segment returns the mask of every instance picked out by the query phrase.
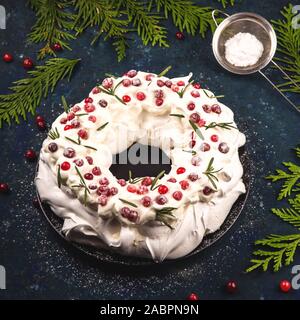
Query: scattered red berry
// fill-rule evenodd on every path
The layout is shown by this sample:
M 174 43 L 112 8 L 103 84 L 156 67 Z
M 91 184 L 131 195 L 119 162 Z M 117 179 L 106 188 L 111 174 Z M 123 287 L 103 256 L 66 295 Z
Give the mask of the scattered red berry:
M 100 88 L 98 87 L 94 87 L 92 91 L 93 94 L 97 94 L 101 92 Z
M 169 191 L 168 187 L 164 185 L 160 185 L 158 188 L 159 195 L 160 194 L 165 194 Z
M 172 183 L 176 183 L 177 182 L 176 178 L 171 177 L 171 179 L 170 177 L 167 181 Z
M 46 130 L 47 127 L 45 121 L 41 121 L 37 122 L 37 125 L 38 129 L 42 131 Z
M 73 128 L 72 125 L 65 125 L 64 127 L 64 131 L 65 131 L 69 130 Z
M 92 115 L 91 114 L 88 118 L 88 120 L 94 123 L 95 123 L 97 119 L 96 116 Z
M 102 86 L 106 89 L 110 89 L 113 85 L 113 80 L 110 78 L 105 78 L 102 82 Z
M 147 74 L 145 77 L 146 81 L 151 81 L 154 76 L 153 74 Z
M 87 103 L 92 103 L 93 101 L 94 100 L 90 97 L 88 97 L 84 99 L 84 102 Z
M 9 191 L 9 185 L 6 183 L 0 183 L 0 193 L 8 193 Z
M 185 82 L 181 80 L 177 82 L 177 85 L 180 86 L 184 86 L 185 84 Z
M 100 174 L 101 176 L 101 171 L 99 167 L 98 168 L 97 166 L 93 168 L 92 171 L 93 175 L 99 176 Z
M 135 70 L 131 70 L 127 72 L 127 76 L 131 78 L 135 77 L 137 75 L 137 71 Z
M 152 181 L 151 177 L 146 177 L 142 180 L 141 184 L 145 186 L 150 186 L 152 183 Z
M 178 31 L 178 33 L 177 31 L 175 35 L 177 40 L 184 40 L 185 36 L 184 36 L 183 32 Z
M 183 180 L 178 183 L 181 185 L 182 190 L 184 190 L 188 189 L 189 185 L 189 182 L 187 180 Z
M 218 138 L 219 140 L 218 135 L 212 135 L 211 137 L 211 141 L 214 142 L 218 142 Z
M 209 113 L 211 112 L 211 106 L 207 105 L 203 105 L 202 108 L 204 111 L 204 112 Z
M 189 120 L 195 123 L 198 123 L 200 120 L 201 119 L 199 114 L 197 113 L 192 113 L 189 118 Z
M 125 186 L 126 184 L 126 180 L 124 179 L 120 179 L 117 181 L 121 186 Z
M 122 98 L 122 101 L 125 103 L 127 103 L 131 101 L 131 100 L 130 96 L 126 95 L 125 94 Z
M 185 173 L 186 169 L 183 167 L 179 167 L 176 171 L 177 174 L 181 174 Z
M 192 148 L 196 145 L 196 140 L 191 140 L 189 143 L 189 147 Z
M 127 191 L 131 193 L 135 193 L 137 190 L 136 186 L 132 185 L 128 185 L 127 187 Z
M 142 205 L 145 207 L 149 207 L 151 205 L 152 201 L 150 197 L 148 196 L 146 196 L 142 198 L 141 201 Z
M 190 102 L 187 107 L 188 110 L 193 111 L 195 108 L 196 107 L 194 103 L 192 102 Z
M 204 186 L 203 193 L 205 196 L 209 196 L 212 192 L 213 191 L 210 187 L 206 186 L 205 188 Z
M 156 106 L 161 106 L 163 104 L 164 100 L 162 98 L 158 98 L 155 100 Z
M 84 174 L 84 178 L 87 180 L 92 180 L 93 178 L 93 174 L 89 173 L 85 173 L 87 174 Z
M 180 201 L 181 200 L 183 195 L 181 191 L 175 191 L 172 195 L 175 200 Z
M 199 298 L 197 294 L 196 293 L 191 293 L 187 298 L 187 300 L 195 301 L 200 299 Z
M 167 197 L 163 195 L 158 195 L 155 199 L 155 200 L 157 204 L 162 205 L 166 204 L 168 201 Z
M 165 82 L 161 80 L 157 80 L 157 86 L 162 87 L 165 85 Z
M 208 143 L 204 142 L 204 144 L 203 142 L 200 148 L 201 151 L 206 152 L 210 150 L 210 145 Z
M 220 152 L 225 154 L 229 152 L 229 145 L 228 147 L 227 143 L 223 142 L 219 144 L 218 149 Z
M 220 114 L 221 112 L 221 107 L 217 104 L 215 104 L 211 106 L 211 111 L 217 114 Z
M 285 293 L 289 292 L 291 288 L 291 285 L 290 281 L 286 280 L 281 280 L 279 286 L 281 291 Z
M 37 157 L 36 152 L 32 149 L 30 149 L 26 151 L 24 155 L 27 160 L 30 161 L 34 161 Z
M 196 98 L 200 97 L 200 93 L 198 91 L 194 90 L 192 92 L 191 90 L 191 95 L 195 98 Z
M 4 53 L 2 59 L 3 57 L 3 61 L 8 63 L 13 61 L 13 56 L 9 53 Z
M 60 43 L 56 43 L 52 45 L 52 49 L 57 52 L 62 50 L 62 47 Z
M 146 97 L 146 95 L 142 92 L 137 92 L 136 96 L 139 101 L 143 101 Z
M 237 290 L 237 283 L 235 281 L 231 280 L 227 282 L 226 286 L 226 290 L 230 293 L 235 293 Z
M 71 166 L 69 162 L 63 162 L 60 167 L 61 167 L 61 169 L 65 171 L 69 170 Z
M 23 61 L 23 67 L 26 69 L 31 69 L 34 65 L 33 61 L 31 61 L 33 60 L 29 58 L 25 58 Z
M 198 174 L 196 173 L 191 173 L 188 175 L 188 179 L 193 182 L 197 181 L 199 178 Z
M 132 80 L 128 79 L 124 79 L 123 78 L 122 83 L 124 87 L 128 87 L 132 84 Z
M 88 138 L 88 134 L 86 130 L 82 129 L 80 129 L 77 134 L 78 134 L 78 136 L 82 139 L 87 140 Z
M 200 89 L 201 87 L 202 86 L 198 83 L 193 83 L 193 87 L 196 89 Z
M 91 156 L 87 156 L 85 157 L 88 163 L 88 164 L 92 165 L 93 163 L 93 158 Z M 106 177 L 105 179 L 107 180 Z

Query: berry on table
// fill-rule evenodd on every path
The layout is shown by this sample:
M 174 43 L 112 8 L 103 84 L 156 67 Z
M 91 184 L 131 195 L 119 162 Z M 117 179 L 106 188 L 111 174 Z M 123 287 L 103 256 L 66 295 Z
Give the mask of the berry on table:
M 65 148 L 63 154 L 65 157 L 69 158 L 73 158 L 75 155 L 75 150 L 73 148 L 69 147 L 67 148 Z
M 84 178 L 87 180 L 92 180 L 93 178 L 93 174 L 89 173 L 85 173 L 87 174 L 84 174 Z
M 84 110 L 89 113 L 95 111 L 95 107 L 92 103 L 88 103 L 84 105 Z
M 126 180 L 124 179 L 118 179 L 118 181 L 117 181 L 121 186 L 125 186 L 126 184 Z
M 122 83 L 124 87 L 130 87 L 128 86 L 132 85 L 132 80 L 128 79 L 124 79 L 123 78 Z
M 103 178 L 101 178 L 99 182 L 100 185 L 105 185 L 105 186 L 109 185 L 109 180 L 105 177 Z
M 206 104 L 202 106 L 203 111 L 207 113 L 211 113 L 211 106 L 210 106 Z
M 198 174 L 196 173 L 191 173 L 188 175 L 188 179 L 193 182 L 197 181 L 199 178 Z
M 92 165 L 93 163 L 93 158 L 91 156 L 87 156 L 85 157 L 88 163 L 88 164 Z
M 199 298 L 197 294 L 196 293 L 192 293 L 188 295 L 190 296 L 187 297 L 187 300 L 195 301 L 200 299 Z
M 137 75 L 137 71 L 135 70 L 131 70 L 127 72 L 127 76 L 131 78 L 135 77 Z
M 127 191 L 131 193 L 135 193 L 137 190 L 136 186 L 132 185 L 128 185 L 127 187 Z
M 97 94 L 101 92 L 100 88 L 98 87 L 94 87 L 92 91 L 93 94 Z
M 73 161 L 76 165 L 76 166 L 80 167 L 83 166 L 84 162 L 82 159 L 76 159 Z
M 157 86 L 162 87 L 166 84 L 165 83 L 164 81 L 159 79 L 158 81 L 157 79 Z
M 196 89 L 200 89 L 201 87 L 202 86 L 198 83 L 193 83 L 193 87 Z
M 226 287 L 227 292 L 231 293 L 235 293 L 237 290 L 237 283 L 235 281 L 231 280 L 227 282 Z
M 204 186 L 203 193 L 205 196 L 209 196 L 212 192 L 213 191 L 210 187 L 206 186 L 205 188 Z
M 98 104 L 103 108 L 107 107 L 108 104 L 106 100 L 105 99 L 101 99 Z
M 88 120 L 94 123 L 98 120 L 97 119 L 96 116 L 92 115 L 91 114 L 88 118 Z
M 0 193 L 8 193 L 9 191 L 9 185 L 6 183 L 0 183 Z
M 90 97 L 88 97 L 84 99 L 84 102 L 87 103 L 92 103 L 93 101 L 94 100 Z
M 195 90 L 193 90 L 192 92 L 191 90 L 191 95 L 195 98 L 201 97 L 200 96 L 200 95 L 199 91 Z
M 185 36 L 184 36 L 183 32 L 177 31 L 179 32 L 176 32 L 175 36 L 177 40 L 184 40 Z
M 286 280 L 282 280 L 281 282 L 280 280 L 279 286 L 281 291 L 285 293 L 289 292 L 291 288 L 291 284 L 290 281 Z
M 135 86 L 140 86 L 141 84 L 141 80 L 136 78 L 137 79 L 133 79 L 132 81 L 132 85 Z
M 23 61 L 23 67 L 26 69 L 31 69 L 34 65 L 33 60 L 29 58 L 25 58 Z
M 206 152 L 210 150 L 210 145 L 207 143 L 205 142 L 201 144 L 200 150 L 204 152 Z
M 156 106 L 161 106 L 163 104 L 164 100 L 162 98 L 158 98 L 155 100 Z
M 36 152 L 32 149 L 28 149 L 25 153 L 24 155 L 27 160 L 30 161 L 34 161 L 37 157 Z
M 2 56 L 3 61 L 8 63 L 13 61 L 13 57 L 10 53 L 7 53 L 3 54 L 3 58 Z
M 177 82 L 177 86 L 184 86 L 185 84 L 185 82 L 181 80 Z
M 98 176 L 102 175 L 101 174 L 101 172 L 100 167 L 96 166 L 92 169 L 92 174 Z
M 55 43 L 52 45 L 52 49 L 57 52 L 62 50 L 62 47 L 60 43 Z
M 219 114 L 223 111 L 221 111 L 221 107 L 217 104 L 215 104 L 211 106 L 211 111 L 217 114 Z
M 105 206 L 106 205 L 108 201 L 108 197 L 105 195 L 101 195 L 98 199 L 98 203 L 102 206 Z
M 192 113 L 189 118 L 189 120 L 195 123 L 198 123 L 199 122 L 201 118 L 199 114 L 197 113 Z

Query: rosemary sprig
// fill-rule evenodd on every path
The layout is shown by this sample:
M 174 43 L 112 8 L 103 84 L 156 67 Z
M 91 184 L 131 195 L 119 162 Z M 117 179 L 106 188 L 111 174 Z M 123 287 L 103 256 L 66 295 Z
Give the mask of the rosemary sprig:
M 154 190 L 160 186 L 158 185 L 156 186 L 157 183 L 161 177 L 165 174 L 165 170 L 162 171 L 156 176 L 152 182 L 150 189 L 150 190 Z
M 161 72 L 156 76 L 158 77 L 162 77 L 166 75 L 172 68 L 172 66 L 169 66 L 166 68 Z
M 126 204 L 136 208 L 138 207 L 136 204 L 131 202 L 124 199 L 119 198 L 120 201 Z
M 84 204 L 86 207 L 87 203 L 87 194 L 90 194 L 90 191 L 87 186 L 82 175 L 81 174 L 77 166 L 75 166 L 76 171 L 80 178 L 80 183 L 79 185 L 75 185 L 72 187 L 77 187 L 84 188 Z
M 187 89 L 194 81 L 194 80 L 191 81 L 180 91 L 176 93 L 178 94 L 180 98 L 183 98 L 183 96 Z
M 181 118 L 185 118 L 185 116 L 181 114 L 169 114 L 169 116 L 171 116 Z
M 203 90 L 205 94 L 208 98 L 212 99 L 216 98 L 216 99 L 220 98 L 224 98 L 226 96 L 224 95 L 217 95 L 219 96 L 212 95 L 208 95 L 207 91 L 204 89 Z
M 65 139 L 66 139 L 78 145 L 80 145 L 86 148 L 91 149 L 97 151 L 97 148 L 87 145 L 83 145 L 81 142 L 80 136 L 79 138 L 78 136 L 78 141 L 74 140 L 73 139 L 66 136 L 65 135 Z
M 58 165 L 57 178 L 58 187 L 61 188 L 62 180 L 60 168 L 60 165 Z
M 167 207 L 160 209 L 156 209 L 156 219 L 154 220 L 161 222 L 168 227 L 173 230 L 174 228 L 170 225 L 168 221 L 170 220 L 174 220 L 177 218 L 173 215 L 172 211 L 176 209 L 177 208 L 171 207 Z
M 137 178 L 133 178 L 132 176 L 132 172 L 133 171 L 129 170 L 129 183 L 131 184 L 135 184 L 143 180 L 143 177 Z
M 189 122 L 195 132 L 200 138 L 200 139 L 204 140 L 204 137 L 200 130 L 200 129 L 195 123 L 190 120 L 189 121 Z
M 51 138 L 53 140 L 60 138 L 60 135 L 56 126 L 55 129 L 50 130 L 48 133 L 49 138 Z
M 215 182 L 216 180 L 217 182 L 219 181 L 216 175 L 214 175 L 222 170 L 223 169 L 215 170 L 213 166 L 214 158 L 215 157 L 212 157 L 209 162 L 206 171 L 203 172 L 203 174 L 205 174 L 213 186 L 215 190 L 216 188 L 217 190 L 217 186 Z
M 197 154 L 198 153 L 194 150 L 181 150 L 184 152 L 191 153 L 193 156 Z
M 75 116 L 79 116 L 77 117 L 88 115 L 88 113 L 82 113 L 80 114 L 75 114 Z
M 107 126 L 109 122 L 106 122 L 106 123 L 100 126 L 97 130 L 97 131 L 101 131 L 103 129 Z
M 237 129 L 237 127 L 233 126 L 233 122 L 227 122 L 221 123 L 211 122 L 210 124 L 206 125 L 205 126 L 205 130 L 212 128 L 219 127 L 223 129 L 231 130 L 232 129 Z
M 122 81 L 121 81 L 113 88 L 106 89 L 101 85 L 97 86 L 101 89 L 102 92 L 115 97 L 118 101 L 125 105 L 127 104 L 121 99 L 121 98 L 116 95 L 116 93 L 115 93 L 117 88 L 121 85 Z
M 61 96 L 61 99 L 64 110 L 66 113 L 69 113 L 70 109 L 70 107 L 67 102 L 64 96 Z

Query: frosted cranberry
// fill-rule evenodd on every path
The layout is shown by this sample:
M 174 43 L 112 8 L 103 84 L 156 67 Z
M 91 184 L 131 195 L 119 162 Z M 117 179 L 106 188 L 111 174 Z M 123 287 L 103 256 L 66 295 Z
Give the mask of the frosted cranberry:
M 231 280 L 227 282 L 226 287 L 227 292 L 231 293 L 235 293 L 236 292 L 238 288 L 237 283 L 233 280 Z
M 86 97 L 88 98 L 85 98 L 84 102 L 87 103 L 92 103 L 93 101 L 94 100 L 90 97 Z
M 180 201 L 182 199 L 183 195 L 181 191 L 175 191 L 172 195 L 175 200 Z
M 75 115 L 73 112 L 69 112 L 67 115 L 67 120 L 69 121 L 73 119 L 74 119 Z
M 127 191 L 131 193 L 135 193 L 137 190 L 136 186 L 134 185 L 128 185 L 127 187 Z
M 200 89 L 201 87 L 202 86 L 198 83 L 193 83 L 193 87 L 196 89 Z
M 121 186 L 125 186 L 126 184 L 126 180 L 124 179 L 120 179 L 117 181 Z
M 88 120 L 94 123 L 95 123 L 97 119 L 96 116 L 90 115 L 88 118 Z
M 195 293 L 191 293 L 187 298 L 187 300 L 194 301 L 200 300 L 199 299 L 199 298 L 197 294 Z
M 207 143 L 205 142 L 201 144 L 200 149 L 201 151 L 206 152 L 210 150 L 210 145 Z
M 183 167 L 179 167 L 176 171 L 177 174 L 181 174 L 185 173 L 186 169 Z
M 56 152 L 58 149 L 58 145 L 55 143 L 53 142 L 48 145 L 48 150 L 51 152 Z
M 192 173 L 188 175 L 188 179 L 193 182 L 197 181 L 199 178 L 198 174 L 194 173 Z
M 54 43 L 51 47 L 53 50 L 57 52 L 62 50 L 62 47 L 60 43 Z
M 193 111 L 195 108 L 196 107 L 194 103 L 192 102 L 191 102 L 187 105 L 187 109 L 191 111 Z
M 163 104 L 164 100 L 162 98 L 158 98 L 155 100 L 156 106 L 161 106 Z
M 129 95 L 125 95 L 122 97 L 122 101 L 125 103 L 127 103 L 131 101 L 131 99 Z
M 124 207 L 122 208 L 121 208 L 120 212 L 122 216 L 122 217 L 127 218 L 130 213 L 130 209 L 128 207 Z
M 108 104 L 106 100 L 102 99 L 101 99 L 98 104 L 103 108 L 107 107 Z
M 93 158 L 89 156 L 87 156 L 85 157 L 88 163 L 88 164 L 92 165 L 93 163 Z
M 75 113 L 81 110 L 80 106 L 76 105 L 74 107 L 73 106 L 71 110 L 73 110 L 71 111 Z
M 157 80 L 157 86 L 162 87 L 165 85 L 165 82 L 161 80 Z
M 45 120 L 43 116 L 39 115 L 38 114 L 35 118 L 36 123 L 41 122 L 39 121 L 45 122 Z
M 191 95 L 195 98 L 196 98 L 200 97 L 200 93 L 198 91 L 194 90 L 192 92 L 191 90 Z
M 8 193 L 9 191 L 9 185 L 6 183 L 0 183 L 0 193 Z
M 88 139 L 88 134 L 86 130 L 84 129 L 80 129 L 77 133 L 80 138 L 86 140 Z
M 90 188 L 88 189 L 95 190 L 97 189 L 97 184 L 95 183 L 90 183 L 88 187 Z
M 183 81 L 178 81 L 177 84 L 179 86 L 184 86 L 185 84 L 185 82 Z
M 229 152 L 229 145 L 228 147 L 227 143 L 223 142 L 219 144 L 218 149 L 220 152 L 225 154 Z
M 105 177 L 104 177 L 100 179 L 99 182 L 100 185 L 108 185 L 109 184 L 109 180 Z
M 155 199 L 155 200 L 157 204 L 162 205 L 166 204 L 168 201 L 167 197 L 163 195 L 158 195 Z
M 190 120 L 191 121 L 195 123 L 196 123 L 201 119 L 199 114 L 197 113 L 192 113 L 189 118 Z
M 101 185 L 97 190 L 97 194 L 100 195 L 104 195 L 109 196 L 110 194 L 110 189 L 109 187 L 105 185 Z
M 61 124 L 66 124 L 67 122 L 67 118 L 61 118 L 60 121 Z
M 146 97 L 146 95 L 142 92 L 137 92 L 136 96 L 139 101 L 143 101 Z
M 69 130 L 73 128 L 71 125 L 65 125 L 64 127 L 64 131 L 65 131 Z
M 196 156 L 193 156 L 191 160 L 192 165 L 197 166 L 199 166 L 201 161 L 200 157 Z
M 137 194 L 142 195 L 148 193 L 148 191 L 149 191 L 147 187 L 142 185 L 143 186 L 140 186 L 137 190 Z
M 62 171 L 63 170 L 66 171 L 70 169 L 71 166 L 69 162 L 63 162 L 60 167 Z
M 171 88 L 172 84 L 172 81 L 168 80 L 166 81 L 165 82 L 165 86 L 169 88 Z
M 96 88 L 93 88 L 92 92 L 93 94 L 97 94 L 101 92 L 100 88 L 98 87 L 94 87 Z
M 218 138 L 219 140 L 218 135 L 212 135 L 210 139 L 211 139 L 212 142 L 218 142 Z
M 153 74 L 147 74 L 145 77 L 145 78 L 147 81 L 151 81 L 154 76 Z
M 175 92 L 179 92 L 180 89 L 177 85 L 173 84 L 172 83 L 171 90 Z
M 113 80 L 110 78 L 105 78 L 102 82 L 102 86 L 106 89 L 110 89 L 113 85 Z
M 127 72 L 127 76 L 131 78 L 135 77 L 137 75 L 137 71 L 135 70 L 131 70 Z
M 279 286 L 281 291 L 285 293 L 289 292 L 292 286 L 291 285 L 290 281 L 286 280 L 281 280 Z
M 137 221 L 138 217 L 138 212 L 134 210 L 130 210 L 130 212 L 127 217 L 128 220 L 134 223 Z
M 213 112 L 217 114 L 220 114 L 221 112 L 221 107 L 217 104 L 215 104 L 211 106 L 212 113 Z
M 141 202 L 144 207 L 148 207 L 151 206 L 152 202 L 152 201 L 151 197 L 147 196 L 144 196 L 141 200 Z
M 154 97 L 157 98 L 164 98 L 164 94 L 163 90 L 155 90 L 154 93 Z
M 196 145 L 196 140 L 191 140 L 189 143 L 189 147 L 192 148 Z
M 98 198 L 98 202 L 101 206 L 105 206 L 106 205 L 108 201 L 108 197 L 104 195 L 102 195 Z
M 167 180 L 167 181 L 172 183 L 176 183 L 178 181 L 174 178 L 172 177 Z
M 207 122 L 203 119 L 200 119 L 197 124 L 198 124 L 199 127 L 204 127 L 206 123 Z
M 32 149 L 30 149 L 26 151 L 24 155 L 25 158 L 29 161 L 34 161 L 37 157 L 36 152 Z
M 101 176 L 101 171 L 99 167 L 97 166 L 93 168 L 92 171 L 93 175 L 99 176 L 100 174 Z
M 87 174 L 84 174 L 84 178 L 87 180 L 92 180 L 93 178 L 93 174 L 89 173 L 85 173 Z
M 73 148 L 69 147 L 65 149 L 64 150 L 63 155 L 68 158 L 73 158 L 75 155 L 75 150 Z
M 123 78 L 122 83 L 124 87 L 129 87 L 132 83 L 133 82 L 129 79 L 124 79 Z
M 45 122 L 46 121 L 39 121 L 38 123 L 37 121 L 37 126 L 40 131 L 42 131 L 46 130 L 47 126 Z
M 142 180 L 141 184 L 145 186 L 150 186 L 152 183 L 152 181 L 151 177 L 146 177 Z
M 111 189 L 110 187 L 110 195 L 112 195 L 112 196 L 117 194 L 118 193 L 118 189 L 116 187 L 112 187 Z
M 188 189 L 189 185 L 189 182 L 187 180 L 183 180 L 178 183 L 181 185 L 182 190 L 184 190 Z
M 203 193 L 206 197 L 207 196 L 211 194 L 213 190 L 209 187 L 207 185 L 205 188 L 204 186 Z
M 135 86 L 140 86 L 141 84 L 141 80 L 139 79 L 133 79 L 132 81 L 132 85 Z
M 26 69 L 31 69 L 34 65 L 33 60 L 29 58 L 25 58 L 23 61 L 23 67 Z
M 158 193 L 161 194 L 165 194 L 169 191 L 168 187 L 164 185 L 160 185 L 158 188 Z
M 177 31 L 175 35 L 177 40 L 184 40 L 185 36 L 184 36 L 183 32 L 178 31 L 178 33 Z
M 95 111 L 96 108 L 95 107 L 92 103 L 88 103 L 84 105 L 84 110 L 89 113 Z
M 76 166 L 80 167 L 83 166 L 84 162 L 82 159 L 76 159 L 73 161 L 76 165 Z
M 80 127 L 80 121 L 76 119 L 75 119 L 71 122 L 71 126 L 74 128 L 76 128 Z
M 210 106 L 206 104 L 202 106 L 203 111 L 207 113 L 210 113 L 211 111 L 211 106 Z
M 2 58 L 3 58 L 3 61 L 6 62 L 12 62 L 13 60 L 13 56 L 11 54 L 7 53 L 5 53 Z

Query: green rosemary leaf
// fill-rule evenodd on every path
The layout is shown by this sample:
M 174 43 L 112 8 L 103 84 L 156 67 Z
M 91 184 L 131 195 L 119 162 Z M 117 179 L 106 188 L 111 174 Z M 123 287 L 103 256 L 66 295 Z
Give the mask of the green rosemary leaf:
M 51 130 L 48 132 L 48 136 L 53 140 L 57 139 L 61 136 L 60 135 L 58 131 L 56 126 L 55 129 Z
M 194 81 L 193 80 L 189 82 L 181 91 L 177 92 L 177 94 L 181 97 L 179 98 L 183 98 L 183 96 L 187 89 Z
M 97 148 L 87 145 L 82 145 L 82 146 L 87 148 L 90 149 L 97 151 Z
M 69 105 L 68 105 L 66 100 L 64 96 L 61 96 L 61 99 L 64 110 L 66 113 L 69 113 L 70 109 Z
M 200 139 L 204 140 L 204 137 L 200 130 L 199 126 L 198 128 L 197 125 L 195 123 L 190 120 L 189 121 L 189 122 L 195 132 L 200 138 Z
M 89 114 L 87 113 L 82 113 L 80 114 L 75 114 L 75 116 L 80 116 L 78 117 L 82 116 L 85 116 Z
M 65 139 L 66 139 L 78 145 L 81 145 L 80 140 L 78 142 L 66 136 L 65 135 Z
M 75 169 L 80 178 L 81 182 L 88 193 L 90 193 L 90 192 L 86 184 L 84 179 L 79 170 L 77 166 L 75 166 Z
M 156 76 L 158 77 L 162 77 L 166 75 L 172 68 L 172 66 L 169 66 L 166 68 L 161 72 Z
M 203 90 L 205 94 L 208 98 L 212 99 L 216 98 L 216 99 L 220 98 L 224 98 L 226 96 L 224 95 L 217 95 L 219 96 L 211 95 L 212 96 L 208 95 L 208 94 L 206 90 L 204 88 Z
M 124 199 L 119 198 L 120 201 L 126 204 L 136 208 L 138 207 L 136 204 L 131 202 Z
M 169 116 L 172 116 L 181 118 L 185 118 L 185 116 L 181 114 L 169 114 Z
M 133 171 L 129 170 L 129 181 L 131 184 L 132 180 L 132 172 Z
M 224 129 L 230 130 L 233 129 L 237 129 L 237 127 L 233 126 L 233 122 L 227 122 L 221 123 L 211 122 L 210 124 L 206 125 L 205 126 L 205 130 L 207 130 L 211 128 L 215 128 L 218 127 Z
M 107 126 L 109 122 L 106 122 L 106 123 L 100 126 L 97 130 L 97 131 L 101 131 L 103 129 Z
M 165 170 L 164 170 L 160 172 L 155 178 L 152 182 L 150 189 L 152 190 L 156 190 L 154 188 L 157 183 L 161 177 L 165 174 Z
M 61 188 L 62 181 L 60 165 L 58 165 L 57 178 L 58 187 Z
M 194 150 L 181 150 L 184 152 L 191 153 L 193 156 L 197 154 L 198 153 Z

